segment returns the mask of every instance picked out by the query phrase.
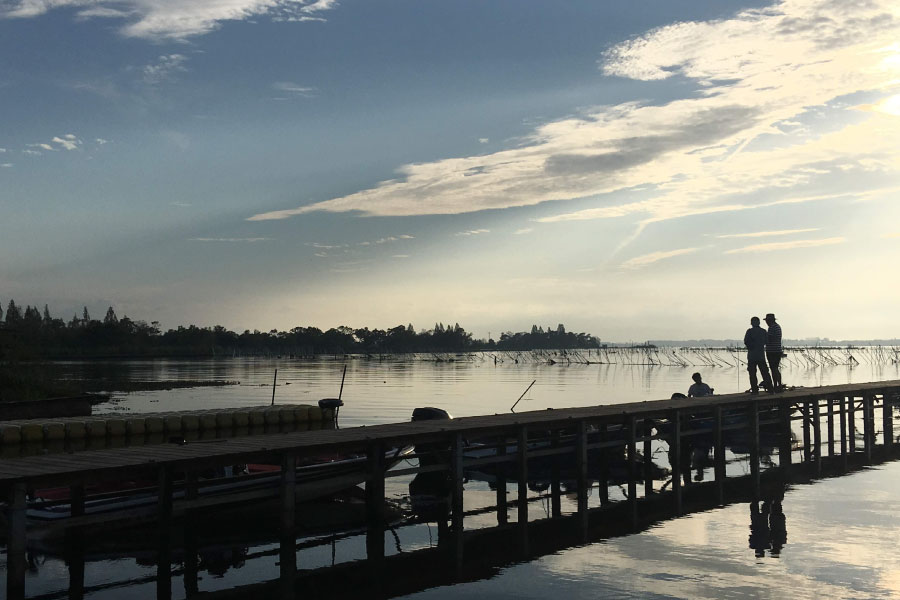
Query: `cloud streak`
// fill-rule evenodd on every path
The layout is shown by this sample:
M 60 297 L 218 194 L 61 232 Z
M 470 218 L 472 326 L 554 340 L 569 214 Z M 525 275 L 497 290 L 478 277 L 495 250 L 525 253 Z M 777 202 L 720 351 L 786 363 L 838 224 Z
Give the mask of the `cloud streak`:
M 804 229 L 796 229 L 786 230 L 768 231 L 733 234 L 723 234 L 714 236 L 719 239 L 746 238 L 771 237 L 778 236 L 782 236 L 819 231 L 819 228 L 806 228 Z
M 60 8 L 74 9 L 77 19 L 104 19 L 125 21 L 119 31 L 123 36 L 153 40 L 184 39 L 209 33 L 228 21 L 241 21 L 266 16 L 282 21 L 298 21 L 323 20 L 321 13 L 336 8 L 337 2 L 333 0 L 182 0 L 175 2 L 168 0 L 13 0 L 0 6 L 0 18 L 34 18 Z
M 594 200 L 596 207 L 558 220 L 635 216 L 647 222 L 758 206 L 731 198 L 739 191 L 744 195 L 764 192 L 770 204 L 809 189 L 833 171 L 898 174 L 896 140 L 900 135 L 900 121 L 883 111 L 863 112 L 837 102 L 843 96 L 864 91 L 887 96 L 900 79 L 900 63 L 891 60 L 894 40 L 900 37 L 900 6 L 885 0 L 848 5 L 839 1 L 785 0 L 763 10 L 748 10 L 721 21 L 682 23 L 664 27 L 609 49 L 598 64 L 605 76 L 650 81 L 680 76 L 695 83 L 692 95 L 660 105 L 631 102 L 589 109 L 581 115 L 540 125 L 517 147 L 488 154 L 405 165 L 398 170 L 397 177 L 353 194 L 307 205 L 252 215 L 249 220 L 283 219 L 316 211 L 353 212 L 367 216 L 393 216 L 455 214 L 582 198 Z M 829 131 L 811 131 L 803 122 L 813 108 L 831 111 Z M 621 191 L 649 185 L 649 199 L 623 203 Z M 859 177 L 860 191 L 870 190 L 870 177 Z
M 626 261 L 621 264 L 621 268 L 628 270 L 633 270 L 643 268 L 657 262 L 671 258 L 688 254 L 698 251 L 701 248 L 695 247 L 690 248 L 685 248 L 666 251 L 659 251 L 635 257 Z
M 816 240 L 800 240 L 785 242 L 776 242 L 753 245 L 726 251 L 725 254 L 760 253 L 767 252 L 780 251 L 804 248 L 808 248 L 839 244 L 846 242 L 846 238 L 842 237 L 834 237 Z

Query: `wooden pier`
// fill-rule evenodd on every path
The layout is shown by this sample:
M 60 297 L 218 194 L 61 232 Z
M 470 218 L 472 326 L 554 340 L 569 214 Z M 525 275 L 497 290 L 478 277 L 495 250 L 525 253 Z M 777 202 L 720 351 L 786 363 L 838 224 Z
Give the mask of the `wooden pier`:
M 384 559 L 384 478 L 441 472 L 450 473 L 450 532 L 461 554 L 464 541 L 464 472 L 490 466 L 506 470 L 518 484 L 518 500 L 508 503 L 505 479 L 497 485 L 497 520 L 500 525 L 508 523 L 510 504 L 515 506 L 516 523 L 527 533 L 529 468 L 538 460 L 561 456 L 566 464 L 573 465 L 577 510 L 571 518 L 587 527 L 591 512 L 588 507 L 589 468 L 596 459 L 604 468 L 613 455 L 624 459 L 627 469 L 627 498 L 623 508 L 635 524 L 642 517 L 639 500 L 668 505 L 674 515 L 683 513 L 685 488 L 696 485 L 685 472 L 684 449 L 700 439 L 711 440 L 714 480 L 706 485 L 720 505 L 728 500 L 725 445 L 735 454 L 747 454 L 750 466 L 749 487 L 758 497 L 761 484 L 761 452 L 765 452 L 770 469 L 788 470 L 795 460 L 820 473 L 824 457 L 844 462 L 873 461 L 894 453 L 893 406 L 900 403 L 900 380 L 800 389 L 772 395 L 738 394 L 689 399 L 654 401 L 463 418 L 446 421 L 421 421 L 337 430 L 310 431 L 231 439 L 222 443 L 127 447 L 62 455 L 35 456 L 0 461 L 0 491 L 7 497 L 8 545 L 7 598 L 25 598 L 26 544 L 27 537 L 26 500 L 29 489 L 71 486 L 72 514 L 62 526 L 76 530 L 108 521 L 110 516 L 84 514 L 84 487 L 96 482 L 147 479 L 158 481 L 156 506 L 116 515 L 120 518 L 160 520 L 160 532 L 174 516 L 235 500 L 197 494 L 201 471 L 240 463 L 275 462 L 282 465 L 279 491 L 282 544 L 281 578 L 288 583 L 296 571 L 295 517 L 297 488 L 294 466 L 298 460 L 328 452 L 367 454 L 366 493 L 368 512 L 367 552 L 370 560 Z M 385 470 L 385 448 L 412 444 L 442 449 L 409 468 Z M 639 447 L 648 458 L 653 445 L 666 444 L 671 461 L 671 481 L 661 488 L 654 485 L 649 459 L 640 463 Z M 171 597 L 171 568 L 161 559 L 157 584 L 159 597 Z M 464 453 L 474 439 L 494 446 L 494 455 L 468 459 Z M 561 517 L 559 471 L 552 474 L 552 518 Z M 536 448 L 535 439 L 549 440 Z M 175 489 L 186 492 L 174 500 Z M 600 485 L 601 502 L 607 485 Z M 791 424 L 800 422 L 799 433 Z

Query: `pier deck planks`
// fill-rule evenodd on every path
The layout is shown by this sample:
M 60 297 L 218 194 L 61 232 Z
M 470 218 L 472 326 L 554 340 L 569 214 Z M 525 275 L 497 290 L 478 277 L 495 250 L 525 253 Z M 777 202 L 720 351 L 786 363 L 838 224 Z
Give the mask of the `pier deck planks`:
M 468 435 L 485 435 L 510 433 L 524 425 L 536 428 L 558 426 L 585 420 L 615 422 L 630 417 L 661 416 L 672 409 L 710 411 L 717 407 L 736 407 L 752 403 L 769 405 L 787 402 L 795 403 L 832 397 L 861 396 L 900 392 L 900 380 L 860 384 L 850 384 L 798 389 L 774 395 L 735 394 L 676 400 L 662 400 L 460 418 L 449 421 L 420 421 L 332 430 L 315 430 L 234 438 L 221 442 L 190 442 L 180 446 L 170 445 L 137 446 L 83 451 L 66 455 L 46 455 L 0 460 L 0 490 L 7 491 L 13 484 L 25 482 L 30 485 L 63 485 L 87 481 L 119 478 L 165 467 L 175 470 L 187 470 L 276 458 L 288 452 L 302 457 L 335 451 L 362 450 L 374 443 L 403 444 L 448 438 L 450 433 L 459 432 Z

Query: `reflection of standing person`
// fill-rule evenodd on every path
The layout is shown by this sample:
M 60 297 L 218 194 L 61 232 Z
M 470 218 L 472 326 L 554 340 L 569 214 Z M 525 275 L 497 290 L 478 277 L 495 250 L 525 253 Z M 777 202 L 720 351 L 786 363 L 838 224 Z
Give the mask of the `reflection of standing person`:
M 770 548 L 769 511 L 769 502 L 763 502 L 761 510 L 758 502 L 750 502 L 750 509 L 751 519 L 749 541 L 749 547 L 755 550 L 755 557 L 760 558 L 765 556 L 765 551 Z
M 767 338 L 767 332 L 760 327 L 760 319 L 755 316 L 751 318 L 751 328 L 745 333 L 744 342 L 748 352 L 747 357 L 747 365 L 751 386 L 751 394 L 757 394 L 759 389 L 759 385 L 756 372 L 758 368 L 762 375 L 763 383 L 763 387 L 768 390 L 772 391 L 772 384 L 766 362 L 765 350 Z
M 780 501 L 773 501 L 771 505 L 771 510 L 769 518 L 771 541 L 771 555 L 775 557 L 779 556 L 782 548 L 787 543 L 786 518 Z
M 781 327 L 776 321 L 774 313 L 768 313 L 765 317 L 767 328 L 766 354 L 774 386 L 777 391 L 783 388 L 779 366 L 783 354 L 782 337 L 782 331 Z

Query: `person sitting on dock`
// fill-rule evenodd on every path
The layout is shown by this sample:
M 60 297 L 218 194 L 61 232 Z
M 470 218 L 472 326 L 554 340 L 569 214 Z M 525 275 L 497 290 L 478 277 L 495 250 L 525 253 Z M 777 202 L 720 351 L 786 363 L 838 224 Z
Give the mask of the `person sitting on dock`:
M 691 385 L 688 391 L 688 397 L 700 397 L 713 395 L 714 389 L 707 384 L 703 382 L 699 372 L 692 374 L 692 378 L 695 383 Z
M 767 340 L 767 332 L 760 327 L 760 318 L 755 316 L 751 318 L 751 327 L 745 332 L 744 343 L 747 349 L 747 368 L 749 375 L 751 385 L 750 394 L 758 394 L 759 390 L 759 384 L 756 372 L 758 368 L 762 376 L 763 382 L 763 386 L 767 391 L 774 392 L 766 361 L 765 349 Z

